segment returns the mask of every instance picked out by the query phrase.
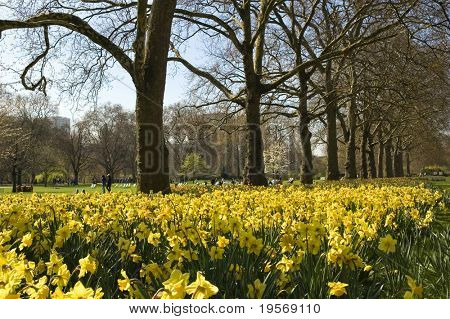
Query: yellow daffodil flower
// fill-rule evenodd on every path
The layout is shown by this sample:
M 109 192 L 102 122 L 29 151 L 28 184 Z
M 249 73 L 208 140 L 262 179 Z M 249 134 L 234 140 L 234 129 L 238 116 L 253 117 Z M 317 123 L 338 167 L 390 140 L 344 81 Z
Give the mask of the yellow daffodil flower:
M 219 289 L 208 281 L 205 278 L 200 272 L 197 272 L 197 277 L 196 281 L 187 286 L 186 289 L 187 294 L 192 295 L 193 300 L 194 299 L 207 299 L 214 295 L 218 293 Z

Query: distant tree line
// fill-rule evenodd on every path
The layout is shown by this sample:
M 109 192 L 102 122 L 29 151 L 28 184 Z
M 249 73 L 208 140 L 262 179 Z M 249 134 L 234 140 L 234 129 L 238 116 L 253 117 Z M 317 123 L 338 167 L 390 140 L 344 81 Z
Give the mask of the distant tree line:
M 117 181 L 135 182 L 137 171 L 135 159 L 137 150 L 135 136 L 136 127 L 134 113 L 126 110 L 119 105 L 107 104 L 88 111 L 69 127 L 58 127 L 54 121 L 58 107 L 41 95 L 33 94 L 26 96 L 1 93 L 2 111 L 0 115 L 0 182 L 13 184 L 14 191 L 17 185 L 37 183 L 47 185 L 56 182 L 72 184 L 100 182 L 102 175 L 110 174 Z M 177 104 L 168 107 L 164 119 L 165 139 L 169 154 L 168 176 L 175 182 L 197 179 L 216 179 L 221 178 L 243 180 L 247 147 L 245 136 L 245 118 L 241 115 L 228 116 L 219 106 L 213 109 L 195 109 L 188 105 Z M 420 173 L 423 166 L 433 164 L 448 165 L 447 158 L 438 154 L 445 154 L 444 143 L 446 137 L 428 135 L 421 137 L 422 133 L 430 128 L 425 128 L 415 133 L 411 126 L 411 134 L 415 134 L 414 148 L 399 149 L 399 144 L 391 145 L 391 156 L 388 150 L 382 156 L 378 136 L 369 136 L 370 144 L 366 145 L 368 160 L 364 162 L 363 156 L 356 157 L 354 165 L 360 168 L 356 176 L 363 178 L 402 176 Z M 269 178 L 302 178 L 302 151 L 300 145 L 301 136 L 296 117 L 274 116 L 266 114 L 261 129 L 265 148 L 264 152 L 266 173 Z M 316 178 L 327 177 L 326 146 L 326 127 L 318 120 L 313 127 L 312 146 L 315 150 L 312 160 L 312 176 Z M 348 149 L 341 146 L 338 157 L 342 159 L 340 169 L 345 172 L 347 168 Z M 363 136 L 359 134 L 355 137 L 355 152 L 361 153 L 357 146 L 363 143 Z M 341 145 L 345 145 L 345 127 L 340 129 Z M 399 164 L 398 153 L 405 151 L 405 161 Z M 398 135 L 393 135 L 392 140 L 398 141 Z

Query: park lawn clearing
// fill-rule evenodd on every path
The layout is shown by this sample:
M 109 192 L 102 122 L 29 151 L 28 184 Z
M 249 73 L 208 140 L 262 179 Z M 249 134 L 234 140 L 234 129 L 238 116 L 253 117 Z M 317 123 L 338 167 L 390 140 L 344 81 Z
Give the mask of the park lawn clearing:
M 76 194 L 77 188 L 80 193 L 83 190 L 85 190 L 87 194 L 102 193 L 102 187 L 100 186 L 93 188 L 89 185 L 81 185 L 77 186 L 33 186 L 33 193 L 40 194 Z M 112 192 L 130 192 L 135 193 L 137 188 L 132 186 L 126 188 L 120 185 L 113 185 Z M 11 194 L 12 186 L 2 186 L 0 189 L 0 195 L 5 194 Z M 25 194 L 33 194 L 31 193 L 22 193 Z

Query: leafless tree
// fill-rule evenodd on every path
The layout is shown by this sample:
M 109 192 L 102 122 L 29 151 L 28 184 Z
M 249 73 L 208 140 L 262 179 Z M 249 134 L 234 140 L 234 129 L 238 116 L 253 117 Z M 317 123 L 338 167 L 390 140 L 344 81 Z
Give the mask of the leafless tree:
M 166 62 L 171 32 L 172 20 L 177 1 L 171 0 L 105 1 L 101 0 L 89 1 L 60 1 L 40 0 L 38 1 L 21 1 L 15 4 L 8 1 L 0 1 L 0 7 L 7 12 L 10 19 L 0 21 L 0 32 L 7 35 L 12 34 L 7 30 L 25 30 L 27 36 L 37 35 L 42 49 L 40 53 L 30 52 L 34 57 L 31 63 L 24 68 L 21 78 L 23 86 L 28 89 L 46 91 L 48 81 L 45 71 L 51 51 L 58 48 L 70 46 L 70 60 L 81 63 L 69 63 L 69 68 L 76 81 L 71 81 L 72 88 L 79 86 L 89 78 L 88 89 L 95 90 L 99 86 L 92 83 L 102 83 L 107 69 L 117 62 L 130 75 L 136 88 L 137 154 L 138 187 L 141 192 L 170 192 L 166 161 L 167 153 L 163 136 L 162 119 L 166 72 Z
M 61 152 L 65 160 L 69 165 L 73 174 L 74 185 L 78 185 L 80 174 L 81 171 L 88 167 L 93 155 L 92 145 L 90 144 L 89 127 L 87 121 L 80 121 L 74 125 L 70 130 L 60 130 L 58 137 L 58 148 Z
M 130 132 L 133 132 L 135 128 L 132 119 L 132 114 L 127 112 L 119 105 L 113 105 L 107 104 L 91 111 L 86 114 L 83 121 L 87 126 L 82 134 L 87 134 L 83 137 L 89 139 L 89 146 L 94 161 L 108 174 L 113 178 L 127 167 L 129 157 L 134 155 L 130 150 L 129 145 L 134 143 L 130 138 Z M 86 148 L 81 153 L 81 155 L 79 150 L 77 154 L 86 157 Z

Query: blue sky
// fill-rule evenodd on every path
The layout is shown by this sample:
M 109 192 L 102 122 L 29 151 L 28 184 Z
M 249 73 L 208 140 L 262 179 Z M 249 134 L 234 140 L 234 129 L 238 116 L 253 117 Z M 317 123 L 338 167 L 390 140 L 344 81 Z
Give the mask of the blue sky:
M 111 84 L 111 88 L 106 88 L 101 91 L 99 97 L 99 103 L 104 103 L 108 102 L 120 104 L 130 110 L 134 110 L 135 100 L 135 91 L 134 86 L 129 75 L 118 66 L 110 72 L 113 77 L 116 78 Z M 165 105 L 169 105 L 183 100 L 188 88 L 188 73 L 181 67 L 176 68 L 171 64 L 169 64 L 166 86 L 165 99 Z M 71 111 L 69 110 L 64 110 L 64 108 L 60 108 L 60 113 Z
M 99 92 L 98 103 L 101 104 L 109 102 L 123 105 L 127 110 L 134 111 L 135 99 L 135 89 L 130 77 L 118 64 L 114 68 L 109 71 L 109 75 L 113 80 Z M 174 64 L 169 64 L 166 86 L 165 101 L 165 105 L 169 105 L 183 100 L 188 89 L 188 81 L 189 73 L 181 67 L 175 68 Z M 76 110 L 74 102 L 69 99 L 60 100 L 60 92 L 54 88 L 49 91 L 49 95 L 52 101 L 58 102 L 59 115 L 75 119 L 80 117 L 85 109 Z M 7 43 L 3 43 L 0 47 L 0 60 L 5 65 L 10 66 L 20 71 L 26 64 L 20 63 L 21 68 L 15 63 L 12 62 L 16 60 L 15 52 L 9 49 Z M 20 81 L 20 76 L 16 72 L 2 68 L 0 71 L 0 83 L 15 83 Z M 19 83 L 8 87 L 22 94 L 28 94 Z
M 0 41 L 0 84 L 8 84 L 17 83 L 14 85 L 8 85 L 8 90 L 17 92 L 21 94 L 27 94 L 20 83 L 20 73 L 27 64 L 33 60 L 29 53 L 21 49 L 15 38 L 15 31 L 7 31 L 2 34 Z M 109 71 L 109 77 L 115 80 L 107 84 L 103 90 L 99 92 L 98 103 L 101 104 L 110 102 L 116 104 L 120 104 L 130 111 L 134 110 L 135 102 L 135 97 L 134 86 L 129 75 L 116 63 L 115 67 Z M 188 88 L 188 84 L 190 73 L 180 65 L 176 66 L 169 62 L 165 98 L 165 105 L 169 105 L 181 101 L 185 98 Z M 59 110 L 59 115 L 75 119 L 80 118 L 84 112 L 89 106 L 79 110 L 75 106 L 75 102 L 69 99 L 61 100 L 61 93 L 54 87 L 47 91 L 52 101 L 58 104 Z M 201 66 L 202 60 L 202 43 L 195 41 L 183 55 L 188 58 L 197 66 Z M 0 11 L 0 18 L 9 18 L 5 12 Z M 50 68 L 57 69 L 58 65 L 50 65 Z M 34 57 L 38 52 L 33 52 Z M 47 72 L 47 75 L 52 72 Z

